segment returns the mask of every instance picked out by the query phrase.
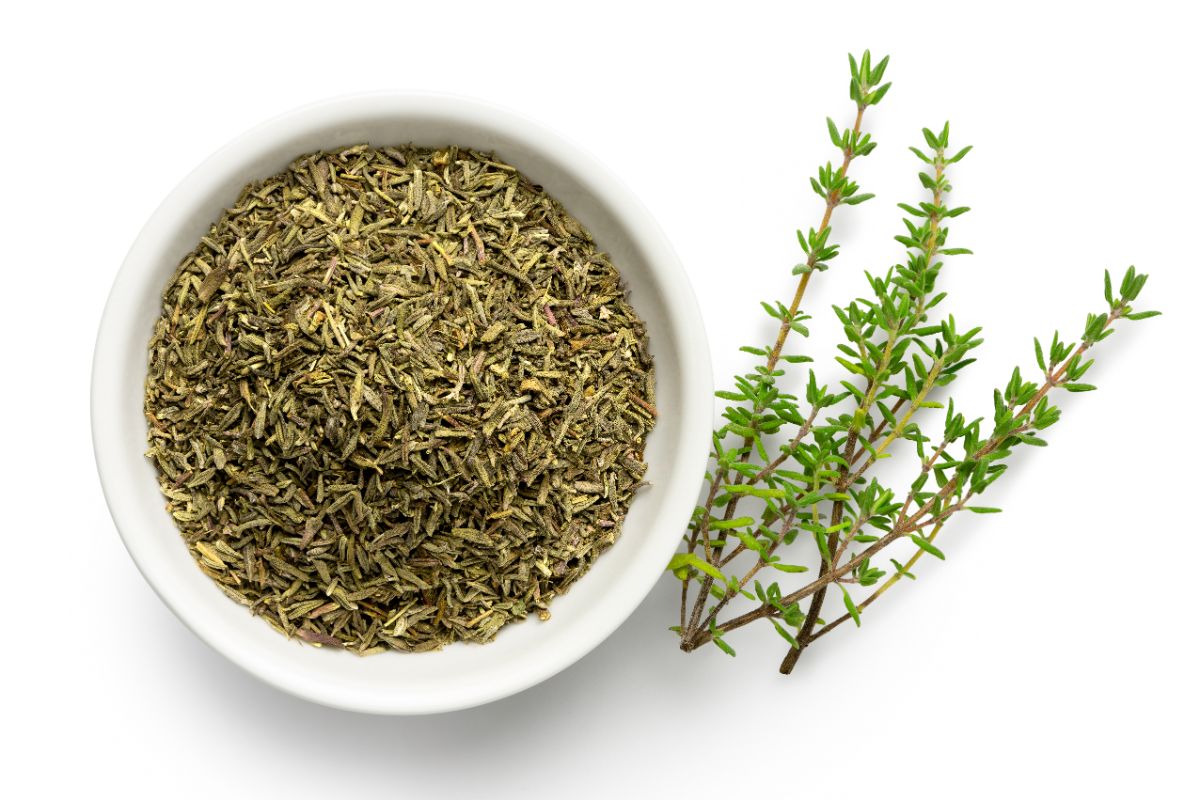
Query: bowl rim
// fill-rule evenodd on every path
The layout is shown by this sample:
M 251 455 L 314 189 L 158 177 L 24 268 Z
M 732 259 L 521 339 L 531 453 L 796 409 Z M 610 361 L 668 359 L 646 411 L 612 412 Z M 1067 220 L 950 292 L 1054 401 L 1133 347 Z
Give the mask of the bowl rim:
M 701 313 L 686 272 L 661 227 L 631 189 L 590 152 L 541 122 L 491 102 L 449 93 L 380 91 L 337 95 L 300 106 L 257 124 L 216 150 L 183 178 L 158 205 L 136 237 L 114 279 L 102 313 L 93 356 L 90 389 L 90 418 L 95 462 L 108 510 L 127 551 L 151 588 L 180 621 L 210 647 L 253 676 L 292 695 L 327 706 L 359 712 L 393 714 L 435 713 L 472 707 L 513 695 L 540 683 L 579 660 L 608 637 L 643 601 L 660 577 L 696 501 L 707 465 L 712 403 L 697 400 L 680 404 L 680 439 L 672 453 L 672 469 L 660 516 L 679 520 L 679 531 L 657 523 L 647 533 L 648 546 L 622 580 L 634 589 L 605 599 L 603 616 L 589 619 L 591 635 L 569 637 L 562 647 L 550 651 L 537 669 L 524 672 L 507 671 L 501 678 L 434 702 L 415 702 L 411 693 L 369 698 L 319 681 L 304 680 L 272 659 L 253 658 L 215 628 L 205 625 L 172 593 L 167 566 L 142 549 L 131 531 L 141 523 L 126 485 L 134 481 L 120 460 L 127 445 L 105 421 L 120 413 L 124 396 L 117 374 L 129 365 L 121 350 L 129 338 L 119 335 L 119 321 L 128 316 L 158 254 L 158 239 L 170 228 L 178 212 L 191 206 L 209 184 L 208 176 L 235 162 L 245 162 L 289 135 L 357 115 L 444 114 L 518 137 L 526 146 L 555 161 L 572 164 L 585 190 L 601 199 L 631 238 L 645 251 L 647 270 L 672 290 L 671 302 L 664 302 L 664 321 L 678 341 L 680 382 L 685 397 L 712 398 L 712 367 Z

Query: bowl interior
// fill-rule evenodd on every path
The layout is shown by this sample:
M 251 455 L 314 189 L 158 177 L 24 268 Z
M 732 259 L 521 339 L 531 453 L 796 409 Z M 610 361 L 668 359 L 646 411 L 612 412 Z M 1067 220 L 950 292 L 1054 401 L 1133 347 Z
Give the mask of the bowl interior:
M 485 105 L 450 98 L 384 95 L 349 98 L 308 107 L 258 127 L 222 149 L 182 182 L 154 214 L 130 252 L 110 295 L 97 345 L 93 379 L 93 426 L 98 465 L 111 511 L 130 552 L 153 587 L 182 620 L 212 646 L 254 674 L 286 690 L 331 706 L 386 713 L 419 713 L 466 707 L 517 692 L 564 668 L 601 641 L 632 612 L 656 581 L 685 527 L 704 471 L 711 411 L 711 377 L 707 348 L 695 301 L 676 256 L 642 206 L 591 157 L 528 122 Z M 280 172 L 299 154 L 365 142 L 376 144 L 456 145 L 492 151 L 541 185 L 587 227 L 624 276 L 633 305 L 646 322 L 656 366 L 657 404 L 662 411 L 646 448 L 649 485 L 634 498 L 619 541 L 566 594 L 553 601 L 549 622 L 531 619 L 505 627 L 491 645 L 456 645 L 428 654 L 390 653 L 364 658 L 289 641 L 226 597 L 195 565 L 164 506 L 152 464 L 144 458 L 146 427 L 142 412 L 147 342 L 159 311 L 161 292 L 181 259 L 248 181 Z

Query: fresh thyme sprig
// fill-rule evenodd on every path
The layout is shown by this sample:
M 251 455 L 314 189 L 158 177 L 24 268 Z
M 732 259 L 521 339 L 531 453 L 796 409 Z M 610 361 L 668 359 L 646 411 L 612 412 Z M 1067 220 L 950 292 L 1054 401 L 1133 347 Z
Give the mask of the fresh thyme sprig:
M 868 275 L 869 295 L 834 309 L 846 340 L 835 359 L 847 375 L 834 386 L 820 383 L 810 368 L 802 401 L 779 387 L 788 365 L 810 362 L 810 357 L 783 352 L 790 334 L 809 335 L 801 305 L 813 274 L 827 269 L 839 248 L 829 240 L 834 209 L 869 199 L 847 175 L 851 162 L 876 148 L 862 126 L 865 109 L 879 102 L 891 84 L 880 84 L 889 59 L 872 66 L 869 51 L 860 60 L 850 56 L 850 94 L 857 111 L 853 128 L 842 130 L 827 119 L 831 140 L 843 155 L 842 165 L 822 167 L 810 183 L 826 204 L 820 225 L 797 234 L 806 259 L 793 270 L 800 278 L 790 304 L 761 304 L 780 327 L 773 346 L 741 348 L 762 360 L 751 372 L 734 377 L 734 389 L 716 394 L 730 403 L 723 415 L 726 423 L 713 433 L 713 463 L 702 505 L 696 509 L 681 551 L 668 566 L 682 582 L 679 634 L 686 652 L 711 642 L 733 656 L 726 634 L 752 622 L 768 618 L 789 647 L 779 669 L 787 674 L 808 645 L 850 619 L 860 625 L 862 612 L 903 577 L 914 578 L 912 568 L 924 554 L 945 558 L 934 542 L 949 519 L 962 510 L 989 514 L 999 509 L 969 504 L 1007 469 L 1006 461 L 1018 446 L 1046 444 L 1038 435 L 1060 418 L 1048 397 L 1054 390 L 1085 391 L 1095 388 L 1080 381 L 1092 364 L 1087 352 L 1112 333 L 1117 320 L 1141 320 L 1157 312 L 1133 312 L 1133 305 L 1147 278 L 1130 267 L 1116 291 L 1105 272 L 1106 311 L 1089 315 L 1079 343 L 1066 343 L 1055 333 L 1047 349 L 1034 339 L 1040 381 L 1026 381 L 1018 368 L 995 394 L 993 418 L 985 435 L 982 418 L 969 421 L 947 400 L 941 441 L 934 446 L 917 419 L 923 409 L 944 408 L 932 395 L 972 362 L 971 352 L 981 344 L 978 327 L 961 330 L 952 315 L 933 323 L 929 315 L 947 296 L 936 285 L 945 258 L 971 252 L 947 245 L 949 221 L 970 209 L 950 206 L 948 170 L 972 149 L 951 150 L 949 125 L 923 132 L 925 148 L 910 148 L 923 164 L 919 177 L 928 197 L 914 206 L 903 204 L 905 231 L 895 238 L 907 249 L 906 259 L 880 276 Z M 920 467 L 903 498 L 868 474 L 901 438 L 913 442 Z M 803 536 L 812 537 L 818 554 L 817 577 L 788 593 L 764 574 L 808 572 L 806 565 L 786 563 L 778 551 Z M 903 538 L 915 548 L 904 564 L 891 557 L 889 570 L 870 561 Z M 830 586 L 837 586 L 845 612 L 827 624 L 820 616 Z M 721 616 L 740 597 L 756 605 L 735 617 Z M 790 429 L 773 457 L 768 443 Z M 743 503 L 754 503 L 754 514 L 739 513 Z M 861 601 L 853 593 L 878 586 Z
M 756 453 L 767 460 L 763 437 L 777 433 L 786 423 L 800 424 L 796 443 L 806 434 L 827 397 L 808 396 L 814 414 L 803 422 L 797 417 L 795 397 L 778 392 L 775 379 L 785 374 L 778 363 L 798 364 L 812 359 L 782 353 L 790 333 L 809 334 L 804 323 L 810 318 L 799 310 L 813 273 L 827 270 L 830 262 L 838 255 L 838 245 L 830 242 L 830 223 L 835 209 L 841 205 L 856 205 L 874 196 L 858 192 L 859 186 L 847 177 L 852 161 L 870 154 L 876 147 L 869 134 L 861 131 L 865 110 L 881 101 L 892 84 L 881 84 L 888 62 L 887 56 L 874 66 L 868 50 L 859 62 L 849 56 L 851 72 L 850 94 L 858 109 L 852 129 L 840 130 L 832 119 L 827 119 L 830 137 L 843 156 L 841 166 L 835 169 L 830 162 L 818 170 L 818 176 L 811 179 L 812 188 L 826 203 L 819 226 L 796 233 L 806 259 L 792 270 L 801 276 L 790 305 L 761 303 L 766 313 L 778 322 L 778 333 L 770 350 L 749 345 L 741 349 L 765 360 L 750 373 L 735 377 L 736 392 L 719 391 L 718 396 L 741 403 L 726 409 L 727 424 L 712 436 L 718 465 L 708 476 L 709 491 L 703 506 L 694 515 L 685 552 L 674 559 L 670 566 L 683 581 L 679 632 L 697 628 L 705 603 L 695 602 L 690 620 L 686 617 L 690 583 L 694 574 L 700 576 L 699 598 L 706 598 L 716 592 L 722 609 L 736 590 L 727 593 L 713 581 L 729 583 L 716 564 L 721 564 L 725 541 L 711 537 L 714 531 L 729 530 L 736 534 L 752 520 L 735 516 L 740 499 L 747 494 L 762 496 L 750 483 L 769 477 L 753 467 L 750 458 Z M 726 450 L 722 443 L 728 434 L 742 436 L 741 446 Z M 718 635 L 717 644 L 732 653 Z M 747 537 L 733 555 L 746 548 Z M 782 458 L 772 464 L 771 471 L 777 470 Z M 704 558 L 694 553 L 702 545 Z M 719 518 L 712 512 L 724 508 Z

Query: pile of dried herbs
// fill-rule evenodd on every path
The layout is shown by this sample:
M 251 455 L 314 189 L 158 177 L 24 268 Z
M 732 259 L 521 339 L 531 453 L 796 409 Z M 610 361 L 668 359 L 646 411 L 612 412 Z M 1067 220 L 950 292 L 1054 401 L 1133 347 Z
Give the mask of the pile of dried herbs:
M 643 324 L 628 304 L 617 270 L 559 204 L 513 169 L 485 154 L 457 149 L 374 148 L 364 145 L 299 157 L 285 172 L 249 186 L 183 260 L 167 289 L 151 341 L 145 403 L 150 449 L 169 508 L 201 569 L 228 594 L 289 636 L 364 653 L 387 649 L 428 650 L 460 639 L 486 643 L 506 622 L 540 614 L 617 538 L 631 497 L 644 476 L 643 444 L 655 418 L 653 372 Z

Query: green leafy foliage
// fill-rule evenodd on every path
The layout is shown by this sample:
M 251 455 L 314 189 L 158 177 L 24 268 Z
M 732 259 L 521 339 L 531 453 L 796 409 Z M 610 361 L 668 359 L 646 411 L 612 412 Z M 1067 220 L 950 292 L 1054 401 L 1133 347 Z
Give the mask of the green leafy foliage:
M 830 222 L 837 209 L 873 198 L 848 177 L 852 163 L 876 150 L 876 142 L 861 128 L 866 110 L 880 102 L 892 84 L 882 82 L 889 59 L 873 62 L 869 52 L 850 60 L 850 96 L 857 113 L 851 127 L 826 119 L 829 138 L 842 160 L 820 166 L 809 184 L 825 205 L 820 225 L 796 231 L 803 259 L 792 271 L 801 278 L 791 301 L 762 301 L 761 308 L 778 327 L 776 341 L 742 346 L 754 365 L 715 394 L 727 403 L 712 438 L 712 460 L 703 504 L 695 510 L 682 550 L 667 567 L 683 584 L 679 633 L 685 651 L 710 643 L 734 656 L 725 636 L 750 622 L 768 619 L 789 648 L 780 670 L 787 672 L 811 642 L 848 620 L 860 625 L 862 611 L 902 578 L 916 579 L 911 567 L 924 555 L 947 558 L 935 540 L 949 519 L 964 510 L 979 514 L 999 513 L 999 508 L 969 503 L 1003 475 L 1018 447 L 1046 445 L 1040 434 L 1058 421 L 1062 412 L 1050 402 L 1054 391 L 1087 392 L 1096 388 L 1082 380 L 1092 365 L 1090 350 L 1113 333 L 1116 321 L 1148 319 L 1158 312 L 1132 309 L 1147 280 L 1131 266 L 1118 281 L 1104 273 L 1104 310 L 1088 315 L 1078 340 L 1034 338 L 1035 375 L 1027 378 L 1018 366 L 994 393 L 990 418 L 967 419 L 944 391 L 974 359 L 982 331 L 942 311 L 947 295 L 937 284 L 946 260 L 972 251 L 948 245 L 950 222 L 970 210 L 950 203 L 949 167 L 962 161 L 972 147 L 952 148 L 949 124 L 921 130 L 922 146 L 910 147 L 920 163 L 921 200 L 900 204 L 902 229 L 894 238 L 904 247 L 904 259 L 879 273 L 867 273 L 861 295 L 831 311 L 843 337 L 833 356 L 833 378 L 823 381 L 811 367 L 797 378 L 796 367 L 814 359 L 788 350 L 788 343 L 808 336 L 811 317 L 801 307 L 811 277 L 828 269 L 839 253 Z M 901 492 L 888 487 L 868 473 L 903 440 L 916 459 L 915 476 Z M 827 622 L 819 615 L 829 586 L 840 589 L 846 613 Z M 791 591 L 759 582 L 766 570 L 807 577 Z M 887 559 L 891 569 L 873 565 L 873 556 L 908 542 L 908 560 Z

